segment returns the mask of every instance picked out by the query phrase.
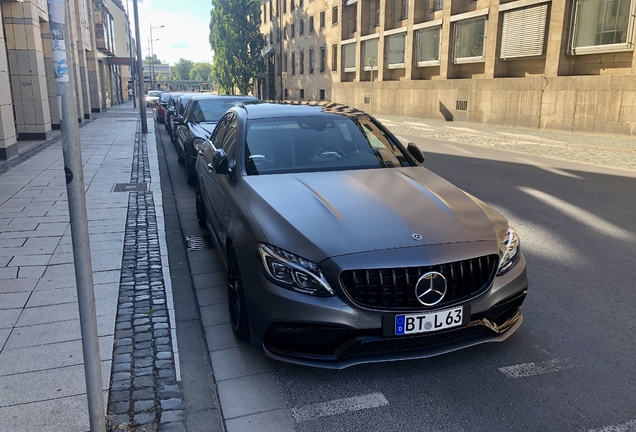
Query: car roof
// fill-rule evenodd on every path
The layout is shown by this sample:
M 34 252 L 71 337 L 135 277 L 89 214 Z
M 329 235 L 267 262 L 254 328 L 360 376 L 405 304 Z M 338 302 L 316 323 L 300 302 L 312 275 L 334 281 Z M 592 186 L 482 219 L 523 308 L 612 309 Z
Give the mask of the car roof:
M 248 119 L 258 119 L 288 117 L 319 116 L 326 115 L 342 115 L 352 117 L 364 116 L 368 114 L 355 108 L 346 105 L 329 102 L 261 102 L 263 103 L 250 104 L 242 107 L 245 111 Z

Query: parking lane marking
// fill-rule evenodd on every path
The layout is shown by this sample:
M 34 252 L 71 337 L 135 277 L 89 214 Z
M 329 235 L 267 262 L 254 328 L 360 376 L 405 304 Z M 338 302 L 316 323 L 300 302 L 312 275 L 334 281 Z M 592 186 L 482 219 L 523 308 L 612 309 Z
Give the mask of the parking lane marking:
M 556 210 L 584 224 L 598 232 L 618 240 L 627 241 L 632 241 L 636 240 L 636 236 L 632 233 L 599 217 L 594 214 L 563 200 L 541 191 L 526 187 L 521 186 L 517 188 L 525 193 L 550 206 Z
M 545 374 L 569 369 L 573 367 L 573 365 L 568 364 L 563 360 L 556 359 L 545 362 L 539 363 L 527 363 L 504 367 L 499 368 L 498 370 L 508 377 L 516 379 Z
M 588 432 L 636 432 L 636 420 L 633 420 L 617 425 L 606 426 L 601 428 L 588 430 Z
M 474 153 L 459 147 L 455 146 L 451 144 L 444 144 L 445 147 L 449 148 L 462 153 L 466 154 L 473 155 Z
M 547 166 L 533 161 L 528 159 L 522 158 L 515 158 L 518 160 L 526 164 L 546 171 L 555 174 L 567 177 L 583 180 L 584 178 L 578 175 L 560 169 Z
M 290 411 L 292 416 L 297 422 L 301 422 L 315 419 L 321 417 L 329 416 L 385 406 L 389 405 L 388 399 L 381 393 L 371 393 L 366 395 L 334 400 L 326 402 L 309 405 L 301 408 L 292 408 Z

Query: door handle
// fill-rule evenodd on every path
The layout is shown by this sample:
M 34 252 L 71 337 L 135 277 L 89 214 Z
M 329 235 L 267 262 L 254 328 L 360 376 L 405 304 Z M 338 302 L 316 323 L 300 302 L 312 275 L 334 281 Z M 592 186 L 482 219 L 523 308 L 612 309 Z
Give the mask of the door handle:
M 214 168 L 212 163 L 208 163 L 207 165 L 208 169 L 210 172 L 214 171 Z
M 202 155 L 204 155 L 204 151 L 202 150 L 198 150 L 198 155 L 204 156 Z

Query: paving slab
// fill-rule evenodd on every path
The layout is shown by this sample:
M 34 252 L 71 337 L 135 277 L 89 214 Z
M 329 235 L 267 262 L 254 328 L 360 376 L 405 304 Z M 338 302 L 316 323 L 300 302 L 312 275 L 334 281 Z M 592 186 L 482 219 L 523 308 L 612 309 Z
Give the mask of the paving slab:
M 23 308 L 29 298 L 30 293 L 26 292 L 19 292 L 17 293 L 0 293 L 0 310 L 7 309 L 14 309 Z
M 256 348 L 251 345 L 243 345 L 235 347 L 211 352 L 211 359 L 212 365 L 217 382 L 221 382 L 225 380 L 263 373 L 269 371 L 269 362 Z
M 14 327 L 20 316 L 22 309 L 7 309 L 5 310 L 0 310 L 0 329 L 10 329 Z
M 38 371 L 4 376 L 0 376 L 0 386 L 3 390 L 0 394 L 0 407 L 5 407 L 34 402 L 43 401 L 82 394 L 86 393 L 84 370 L 83 364 L 69 367 L 56 368 L 53 373 L 49 370 Z M 104 389 L 108 389 L 111 361 L 101 361 L 102 382 Z
M 58 432 L 62 430 L 72 432 L 83 432 L 89 430 L 88 413 L 88 408 L 86 395 L 75 395 L 27 404 L 20 404 L 7 407 L 0 407 L 0 416 L 3 430 L 15 432 Z M 65 426 L 60 430 L 60 425 Z
M 274 378 L 269 372 L 244 377 L 226 380 L 218 383 L 218 388 L 222 409 L 226 420 L 249 415 L 285 408 L 283 400 L 280 396 L 280 392 Z
M 265 431 L 290 432 L 294 432 L 294 423 L 289 414 L 288 409 L 276 409 L 278 410 L 269 411 L 245 416 L 227 420 L 226 425 L 227 432 L 242 432 Z

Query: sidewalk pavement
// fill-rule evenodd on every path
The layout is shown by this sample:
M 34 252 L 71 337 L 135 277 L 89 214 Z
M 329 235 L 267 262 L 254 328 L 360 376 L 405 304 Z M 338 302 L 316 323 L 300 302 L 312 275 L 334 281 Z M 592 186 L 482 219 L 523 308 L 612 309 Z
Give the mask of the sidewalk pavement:
M 210 285 L 207 272 L 223 273 L 220 267 L 209 268 L 213 251 L 205 251 L 185 265 L 168 257 L 157 151 L 153 123 L 149 118 L 149 135 L 139 133 L 136 112 L 129 103 L 111 109 L 80 128 L 102 363 L 104 399 L 114 424 L 146 424 L 157 430 L 185 430 L 184 414 L 188 401 L 181 393 L 179 352 L 177 348 L 170 271 L 189 279 L 185 272 L 191 271 L 199 302 L 228 429 L 243 430 L 254 424 L 249 412 L 260 412 L 230 396 L 246 394 L 253 384 L 268 377 L 266 362 L 260 362 L 253 379 L 255 357 L 248 348 L 227 341 L 227 313 L 220 294 L 224 288 Z M 88 431 L 88 419 L 76 293 L 61 142 L 56 138 L 34 146 L 8 162 L 0 163 L 0 390 L 0 416 L 3 429 L 14 431 Z M 511 150 L 636 170 L 636 140 L 624 137 L 529 130 L 385 116 L 379 116 L 394 133 Z M 180 215 L 192 209 L 192 202 L 177 203 Z M 270 408 L 273 416 L 289 417 L 279 405 Z M 185 230 L 194 230 L 195 220 L 190 214 Z M 246 368 L 242 373 L 229 370 L 230 366 Z M 116 184 L 125 192 L 117 193 Z
M 153 130 L 146 136 L 152 145 L 146 146 L 130 103 L 112 109 L 84 125 L 80 130 L 98 326 L 104 402 L 114 424 L 140 424 L 161 425 L 161 430 L 184 430 L 182 395 L 177 384 L 179 377 L 171 288 L 167 261 L 161 192 Z M 55 137 L 0 165 L 0 365 L 0 416 L 4 431 L 84 431 L 89 429 L 81 340 L 61 140 Z

